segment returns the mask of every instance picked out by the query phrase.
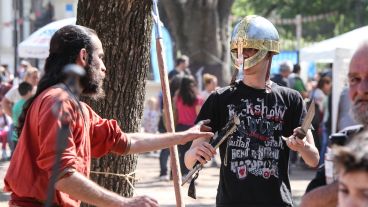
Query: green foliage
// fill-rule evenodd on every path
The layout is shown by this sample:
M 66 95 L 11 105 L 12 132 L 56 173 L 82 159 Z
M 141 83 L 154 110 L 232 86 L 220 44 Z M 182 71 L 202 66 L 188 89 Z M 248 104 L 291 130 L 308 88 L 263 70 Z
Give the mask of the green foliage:
M 235 1 L 232 7 L 232 13 L 236 18 L 240 18 L 249 15 L 254 14 L 254 10 L 252 6 L 246 2 L 248 2 L 248 0 L 235 0 Z
M 232 10 L 233 20 L 236 21 L 249 14 L 255 14 L 263 16 L 267 18 L 274 19 L 278 18 L 285 19 L 293 19 L 297 14 L 301 14 L 302 17 L 314 16 L 324 14 L 330 14 L 330 15 L 321 20 L 310 22 L 304 22 L 302 25 L 302 36 L 305 42 L 313 42 L 323 40 L 349 31 L 353 29 L 368 25 L 368 0 L 302 0 L 235 0 Z M 295 25 L 276 25 L 283 40 L 284 39 L 295 40 Z

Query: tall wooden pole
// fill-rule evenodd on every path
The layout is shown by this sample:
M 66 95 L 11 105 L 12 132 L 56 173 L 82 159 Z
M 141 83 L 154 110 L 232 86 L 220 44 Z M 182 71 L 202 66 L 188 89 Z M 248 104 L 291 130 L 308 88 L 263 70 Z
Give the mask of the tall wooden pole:
M 167 68 L 165 61 L 165 57 L 162 37 L 160 25 L 160 21 L 159 14 L 157 6 L 157 1 L 153 0 L 153 9 L 155 21 L 156 47 L 157 56 L 161 82 L 163 98 L 163 113 L 167 132 L 175 132 L 175 128 L 172 108 L 171 101 L 171 97 L 169 87 Z M 172 146 L 174 147 L 170 147 L 170 160 L 173 178 L 176 200 L 176 207 L 184 207 L 185 205 L 182 198 L 181 187 L 181 174 L 179 162 L 178 157 L 178 151 L 176 146 Z

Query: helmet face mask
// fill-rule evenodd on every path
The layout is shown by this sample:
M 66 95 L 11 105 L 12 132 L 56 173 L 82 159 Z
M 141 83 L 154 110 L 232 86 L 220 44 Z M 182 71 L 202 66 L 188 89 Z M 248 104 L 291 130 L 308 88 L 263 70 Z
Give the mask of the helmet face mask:
M 234 28 L 231 39 L 231 57 L 233 66 L 239 70 L 245 70 L 251 68 L 257 64 L 267 56 L 268 52 L 271 52 L 275 54 L 279 54 L 279 36 L 277 31 L 273 24 L 266 19 L 262 17 L 254 15 L 251 15 L 246 17 L 237 24 Z M 258 50 L 255 54 L 250 57 L 244 58 L 243 51 L 245 49 L 249 49 L 249 48 Z

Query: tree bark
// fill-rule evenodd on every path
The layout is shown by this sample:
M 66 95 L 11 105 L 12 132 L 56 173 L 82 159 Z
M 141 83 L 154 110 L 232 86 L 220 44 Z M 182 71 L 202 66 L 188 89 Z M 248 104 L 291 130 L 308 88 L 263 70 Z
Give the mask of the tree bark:
M 151 1 L 129 0 L 79 0 L 78 7 L 77 24 L 83 25 L 95 29 L 102 42 L 105 54 L 105 63 L 107 70 L 106 78 L 104 82 L 104 87 L 106 94 L 105 98 L 97 101 L 85 100 L 101 117 L 116 119 L 124 132 L 137 132 L 139 129 L 143 108 L 145 82 L 149 65 L 149 54 L 152 26 L 151 11 L 152 5 Z M 135 171 L 137 162 L 137 155 L 121 156 L 109 155 L 92 161 L 92 171 L 101 172 L 106 172 L 120 174 L 128 174 Z M 100 185 L 125 197 L 131 197 L 133 194 L 133 190 L 124 178 L 116 176 L 95 174 L 91 171 L 91 178 Z
M 161 0 L 161 6 L 163 7 L 167 17 L 166 20 L 176 44 L 176 50 L 190 57 L 190 67 L 192 72 L 196 72 L 199 68 L 204 67 L 204 72 L 208 72 L 217 76 L 220 84 L 227 85 L 230 80 L 230 70 L 229 17 L 232 5 L 234 0 L 167 0 Z

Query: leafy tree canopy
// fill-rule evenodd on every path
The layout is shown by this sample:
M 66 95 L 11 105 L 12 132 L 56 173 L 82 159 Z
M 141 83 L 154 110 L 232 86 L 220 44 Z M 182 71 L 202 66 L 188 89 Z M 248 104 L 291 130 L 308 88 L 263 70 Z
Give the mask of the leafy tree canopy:
M 263 16 L 270 19 L 293 19 L 298 13 L 303 17 L 323 15 L 323 19 L 302 23 L 302 33 L 303 41 L 310 42 L 320 41 L 349 31 L 363 26 L 368 25 L 368 0 L 346 0 L 342 1 L 330 0 L 309 0 L 305 1 L 295 0 L 264 0 L 260 1 L 250 0 L 235 0 L 234 4 L 232 8 L 233 22 L 237 21 L 243 17 L 250 14 L 255 14 Z M 295 25 L 276 24 L 277 28 L 283 40 L 284 39 L 295 40 Z

